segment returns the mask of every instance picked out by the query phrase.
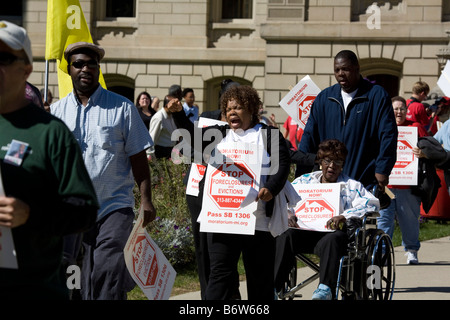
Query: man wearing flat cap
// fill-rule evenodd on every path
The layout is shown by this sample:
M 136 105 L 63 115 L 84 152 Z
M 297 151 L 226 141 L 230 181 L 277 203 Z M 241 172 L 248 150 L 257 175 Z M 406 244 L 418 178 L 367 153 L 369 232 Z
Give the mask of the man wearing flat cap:
M 51 112 L 64 121 L 74 134 L 80 145 L 85 163 L 95 188 L 100 204 L 95 227 L 83 235 L 84 256 L 81 270 L 81 295 L 83 300 L 113 300 L 126 299 L 126 295 L 135 285 L 125 265 L 123 254 L 123 249 L 131 231 L 134 218 L 134 203 L 133 186 L 137 183 L 141 196 L 141 211 L 144 215 L 144 226 L 155 218 L 156 212 L 152 203 L 151 192 L 150 174 L 146 152 L 153 142 L 133 103 L 124 97 L 103 88 L 99 83 L 100 68 L 99 64 L 105 53 L 103 48 L 91 43 L 79 42 L 68 46 L 64 54 L 68 64 L 68 74 L 72 77 L 73 91 L 57 102 L 51 105 Z
M 69 299 L 65 273 L 61 260 L 64 235 L 83 232 L 94 226 L 98 205 L 94 188 L 88 174 L 77 142 L 63 122 L 25 98 L 26 82 L 33 69 L 32 65 L 33 59 L 30 40 L 25 29 L 6 21 L 0 21 L 0 186 L 0 259 L 0 299 L 26 300 L 31 299 Z M 4 254 L 8 252 L 6 233 L 11 233 L 17 264 L 13 261 L 5 265 Z

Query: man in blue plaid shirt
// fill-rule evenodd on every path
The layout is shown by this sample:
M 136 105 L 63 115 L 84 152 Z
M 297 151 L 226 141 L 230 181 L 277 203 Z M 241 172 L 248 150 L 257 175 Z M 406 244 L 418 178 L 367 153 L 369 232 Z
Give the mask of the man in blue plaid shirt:
M 123 250 L 131 230 L 134 217 L 133 209 L 134 205 L 133 187 L 136 181 L 141 195 L 141 211 L 143 210 L 145 225 L 154 219 L 156 214 L 151 197 L 150 171 L 145 150 L 152 146 L 153 142 L 133 103 L 126 98 L 105 89 L 99 84 L 100 62 L 104 55 L 104 49 L 91 43 L 79 42 L 68 46 L 65 52 L 65 57 L 68 63 L 68 74 L 72 77 L 73 91 L 65 97 L 51 106 L 51 112 L 63 120 L 75 136 L 81 148 L 84 160 L 97 194 L 100 206 L 95 227 L 84 235 L 83 240 L 84 251 L 81 282 L 81 294 L 83 299 L 125 299 L 127 293 L 135 285 L 124 263 Z

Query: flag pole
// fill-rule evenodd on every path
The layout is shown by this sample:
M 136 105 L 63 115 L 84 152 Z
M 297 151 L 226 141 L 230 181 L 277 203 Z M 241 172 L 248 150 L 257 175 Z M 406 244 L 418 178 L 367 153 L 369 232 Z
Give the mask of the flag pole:
M 48 86 L 49 70 L 49 60 L 46 60 L 45 69 L 45 75 L 44 92 L 44 101 L 48 103 L 47 97 L 48 95 Z

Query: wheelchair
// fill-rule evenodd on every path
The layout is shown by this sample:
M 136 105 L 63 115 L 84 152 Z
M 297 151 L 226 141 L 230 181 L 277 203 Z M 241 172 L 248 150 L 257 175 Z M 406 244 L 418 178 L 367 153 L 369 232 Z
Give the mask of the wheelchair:
M 377 224 L 376 220 L 379 215 L 379 212 L 368 212 L 361 218 L 351 218 L 354 227 L 354 231 L 350 237 L 346 255 L 341 258 L 335 296 L 335 299 L 339 299 L 339 292 L 342 300 L 391 300 L 393 295 L 395 282 L 395 265 L 394 252 L 392 242 L 389 236 L 381 230 L 377 228 Z M 283 289 L 278 294 L 278 298 L 284 300 L 291 300 L 297 297 L 303 297 L 298 291 L 319 278 L 319 265 L 313 261 L 304 254 L 296 254 L 296 259 L 303 262 L 306 266 L 312 269 L 315 273 L 297 285 L 297 266 L 293 267 L 285 284 Z

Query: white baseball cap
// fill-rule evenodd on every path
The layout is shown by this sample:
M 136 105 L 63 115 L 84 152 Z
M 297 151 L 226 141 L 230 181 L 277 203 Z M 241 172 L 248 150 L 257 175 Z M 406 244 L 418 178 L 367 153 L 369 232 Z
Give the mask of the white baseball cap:
M 0 41 L 2 41 L 13 50 L 24 50 L 31 64 L 33 63 L 33 57 L 31 47 L 31 42 L 29 38 L 25 29 L 10 22 L 6 21 L 0 21 Z

